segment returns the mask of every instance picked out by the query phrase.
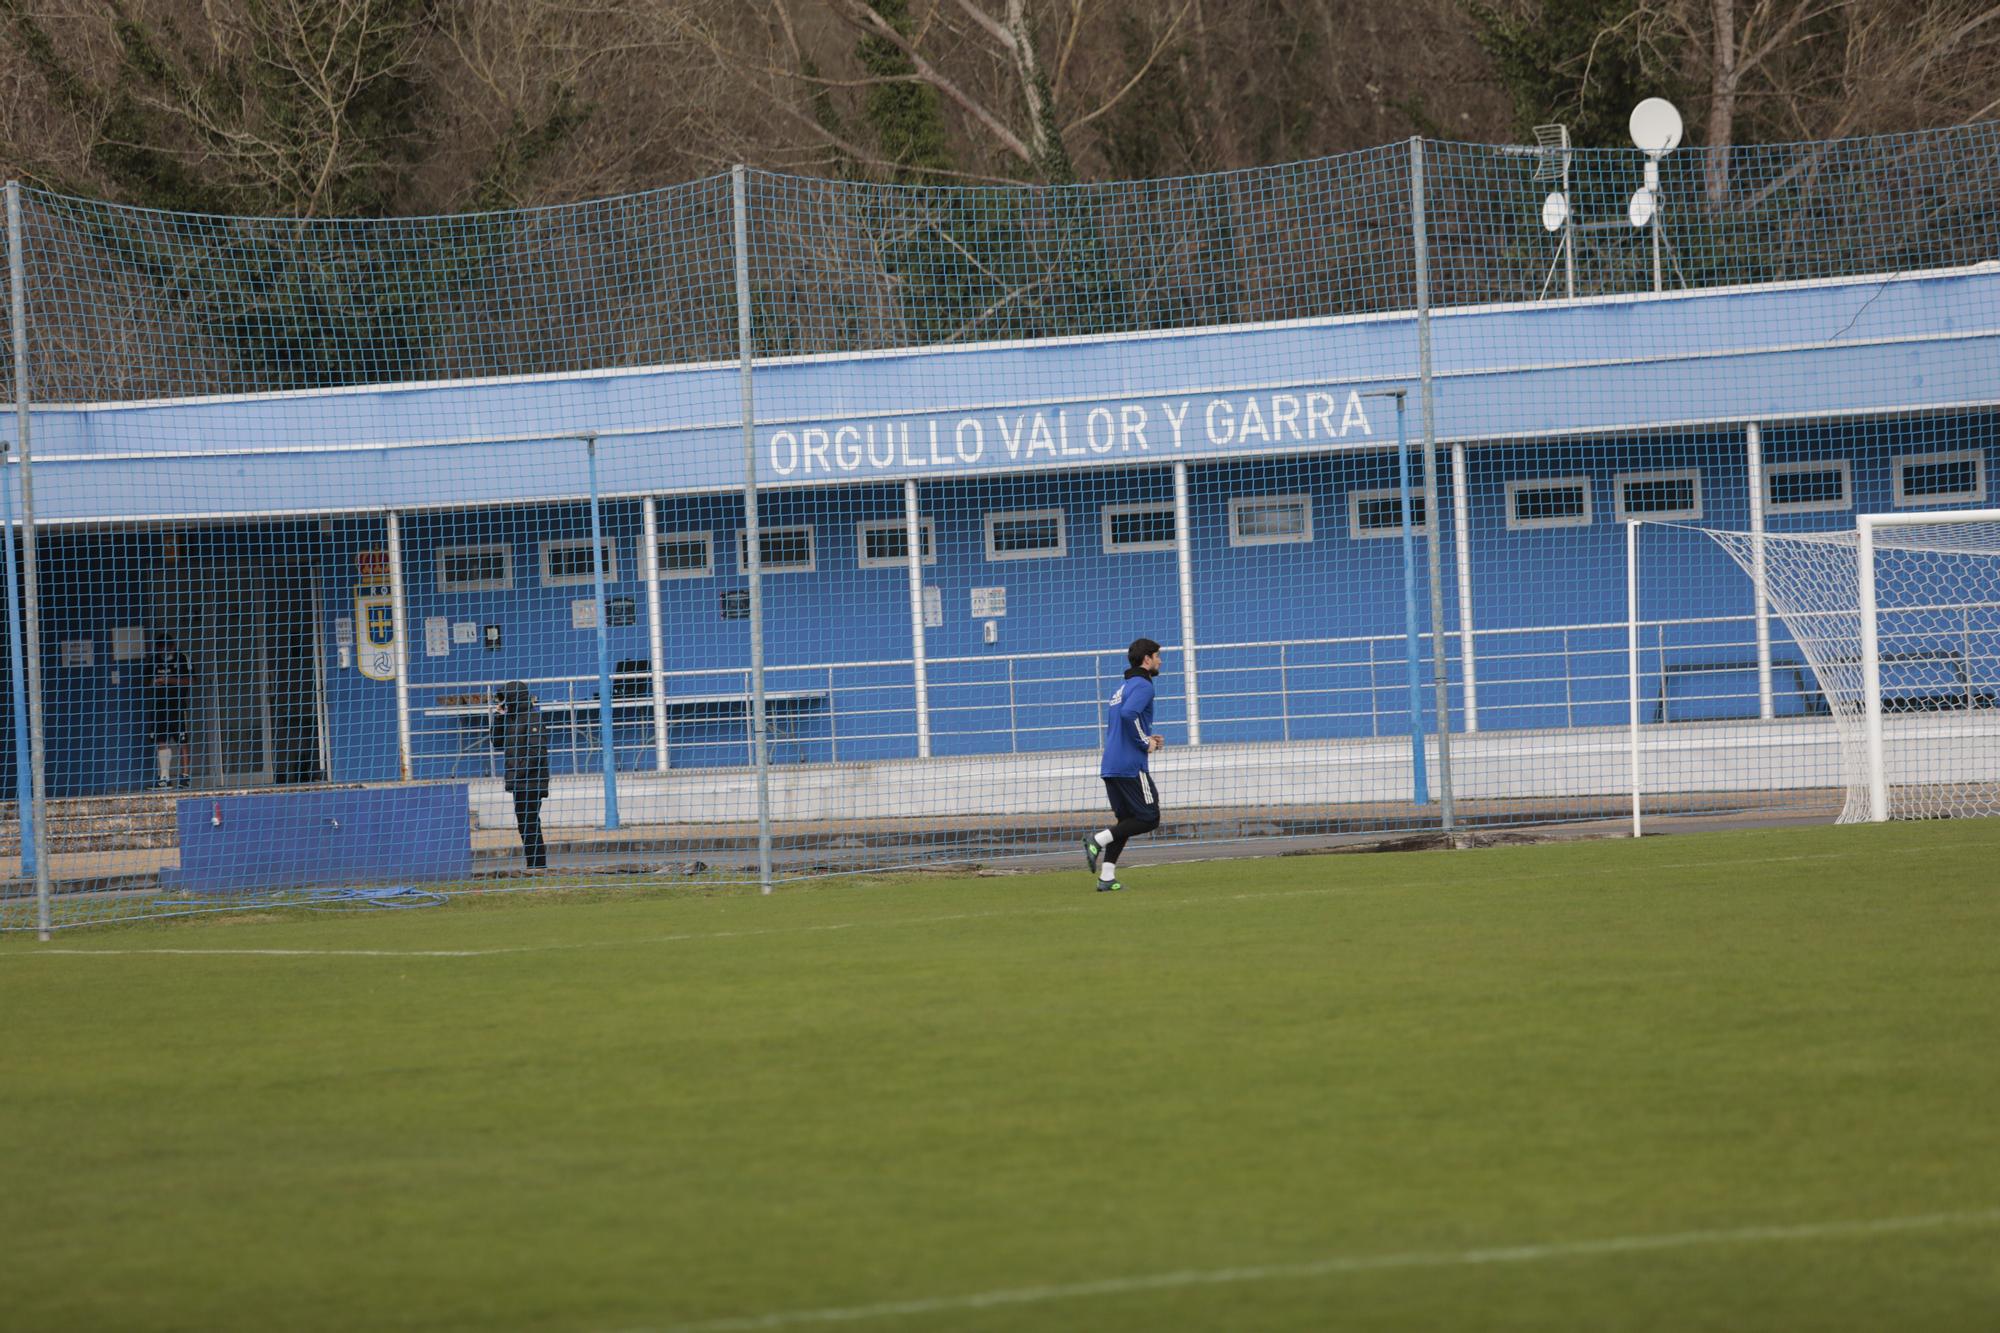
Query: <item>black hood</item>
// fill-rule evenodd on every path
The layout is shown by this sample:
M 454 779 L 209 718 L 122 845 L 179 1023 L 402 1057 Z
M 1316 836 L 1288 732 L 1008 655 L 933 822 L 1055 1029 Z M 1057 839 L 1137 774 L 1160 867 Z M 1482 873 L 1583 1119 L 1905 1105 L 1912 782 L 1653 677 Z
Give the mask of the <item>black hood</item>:
M 533 695 L 523 681 L 510 681 L 500 687 L 496 692 L 497 701 L 510 712 L 525 712 L 531 710 L 534 705 Z

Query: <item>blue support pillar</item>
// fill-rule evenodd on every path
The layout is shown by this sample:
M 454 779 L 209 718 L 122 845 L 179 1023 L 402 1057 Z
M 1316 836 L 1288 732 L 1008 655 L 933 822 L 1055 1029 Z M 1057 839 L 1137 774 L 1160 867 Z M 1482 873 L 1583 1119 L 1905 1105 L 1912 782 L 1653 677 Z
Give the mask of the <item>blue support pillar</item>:
M 23 629 L 15 541 L 14 508 L 12 493 L 14 469 L 6 466 L 0 473 L 0 542 L 4 542 L 4 562 L 5 594 L 16 773 L 15 789 L 19 819 L 22 876 L 33 876 L 35 869 L 34 805 L 32 798 L 32 777 Z
M 597 435 L 593 432 L 581 436 L 587 448 L 590 516 L 598 657 L 600 747 L 604 788 L 604 829 L 613 831 L 621 827 L 617 800 L 614 701 L 605 584 L 604 540 L 602 526 L 597 463 Z
M 1429 803 L 1422 690 L 1422 676 L 1418 621 L 1419 599 L 1413 516 L 1413 492 L 1406 418 L 1406 395 L 1400 392 L 1395 393 L 1405 607 L 1406 662 L 1413 784 L 1412 801 L 1421 806 Z M 1426 523 L 1434 522 L 1433 516 L 1426 512 Z

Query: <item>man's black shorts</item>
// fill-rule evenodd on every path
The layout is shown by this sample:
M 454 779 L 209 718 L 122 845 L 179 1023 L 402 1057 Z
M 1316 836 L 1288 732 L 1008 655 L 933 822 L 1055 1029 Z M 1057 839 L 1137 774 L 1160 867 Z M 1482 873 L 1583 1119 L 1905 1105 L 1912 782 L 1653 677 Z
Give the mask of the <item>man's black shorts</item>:
M 151 742 L 155 746 L 187 742 L 189 733 L 187 714 L 183 711 L 157 712 L 149 719 L 149 730 Z
M 1113 811 L 1121 819 L 1131 818 L 1156 822 L 1160 820 L 1158 792 L 1148 773 L 1130 777 L 1103 777 Z

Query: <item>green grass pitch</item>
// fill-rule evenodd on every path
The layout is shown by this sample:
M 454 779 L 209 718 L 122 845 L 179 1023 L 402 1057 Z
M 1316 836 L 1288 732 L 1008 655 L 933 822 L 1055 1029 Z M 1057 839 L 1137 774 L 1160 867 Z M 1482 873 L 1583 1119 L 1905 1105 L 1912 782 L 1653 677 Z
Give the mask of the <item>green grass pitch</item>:
M 2000 821 L 1735 833 L 1440 853 L 1150 865 L 1135 847 L 1122 894 L 1092 894 L 1085 873 L 836 882 L 774 894 L 633 892 L 491 896 L 403 914 L 224 918 L 0 939 L 0 1323 L 11 1329 L 1035 1330 L 1504 1329 L 1993 1329 L 2000 1309 Z

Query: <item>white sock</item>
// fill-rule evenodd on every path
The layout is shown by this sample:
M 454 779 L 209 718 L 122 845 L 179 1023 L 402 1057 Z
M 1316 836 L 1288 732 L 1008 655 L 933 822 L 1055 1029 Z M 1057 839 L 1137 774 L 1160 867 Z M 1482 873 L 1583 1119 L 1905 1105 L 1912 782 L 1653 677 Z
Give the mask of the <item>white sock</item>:
M 1114 836 L 1110 828 L 1099 830 L 1093 837 L 1094 841 L 1101 847 L 1109 845 Z
M 1113 863 L 1106 861 L 1100 863 L 1099 877 L 1101 882 L 1112 882 L 1116 877 L 1116 868 Z

